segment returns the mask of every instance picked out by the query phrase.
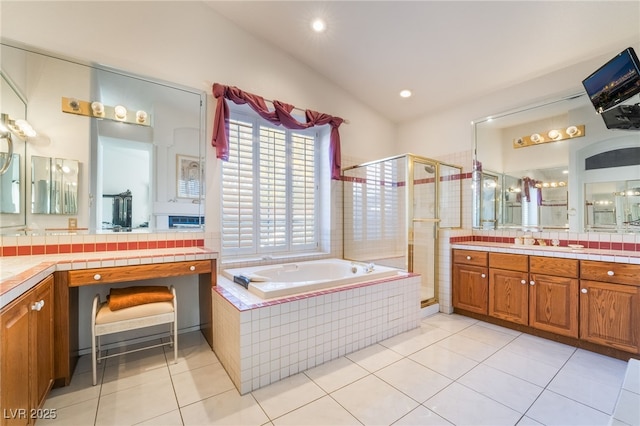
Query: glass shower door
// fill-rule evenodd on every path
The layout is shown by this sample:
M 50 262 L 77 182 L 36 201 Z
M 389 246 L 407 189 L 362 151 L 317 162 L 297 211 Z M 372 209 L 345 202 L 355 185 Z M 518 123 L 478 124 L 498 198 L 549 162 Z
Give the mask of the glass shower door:
M 410 195 L 412 206 L 409 219 L 409 266 L 408 270 L 421 275 L 420 299 L 423 306 L 430 304 L 437 301 L 436 286 L 436 272 L 437 268 L 436 259 L 437 246 L 438 216 L 438 163 L 414 157 L 410 171 Z

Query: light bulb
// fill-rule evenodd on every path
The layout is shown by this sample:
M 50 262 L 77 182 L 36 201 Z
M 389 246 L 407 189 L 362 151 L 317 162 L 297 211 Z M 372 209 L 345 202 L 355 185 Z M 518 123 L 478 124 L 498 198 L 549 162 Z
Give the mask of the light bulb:
M 125 107 L 121 105 L 118 105 L 114 107 L 115 118 L 119 120 L 124 120 L 126 119 L 127 111 Z
M 138 123 L 145 123 L 147 119 L 148 116 L 146 112 L 142 110 L 138 110 L 136 114 L 136 118 Z
M 104 106 L 101 102 L 95 101 L 91 103 L 91 105 L 92 111 L 95 116 L 103 116 L 104 114 Z

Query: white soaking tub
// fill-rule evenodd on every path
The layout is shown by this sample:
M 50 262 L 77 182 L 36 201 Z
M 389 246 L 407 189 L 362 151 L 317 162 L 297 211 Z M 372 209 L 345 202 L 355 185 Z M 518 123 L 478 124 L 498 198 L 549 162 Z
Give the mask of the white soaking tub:
M 243 268 L 228 269 L 223 271 L 223 275 L 233 282 L 235 277 L 245 277 L 248 291 L 263 299 L 269 299 L 288 296 L 351 284 L 368 282 L 390 277 L 396 276 L 400 273 L 399 269 L 338 259 L 327 259 L 321 260 Z

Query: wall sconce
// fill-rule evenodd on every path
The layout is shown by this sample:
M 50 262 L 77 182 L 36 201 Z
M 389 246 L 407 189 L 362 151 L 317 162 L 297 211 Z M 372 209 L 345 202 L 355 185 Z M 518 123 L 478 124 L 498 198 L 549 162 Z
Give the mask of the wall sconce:
M 545 143 L 556 142 L 568 139 L 585 136 L 585 125 L 572 125 L 564 129 L 552 129 L 546 132 L 538 133 L 534 133 L 529 136 L 523 136 L 513 140 L 513 148 L 520 148 L 535 145 L 539 145 Z
M 140 110 L 136 112 L 135 117 L 131 114 L 129 114 L 126 107 L 122 105 L 117 105 L 113 107 L 105 105 L 99 101 L 90 102 L 70 98 L 62 97 L 62 112 L 103 119 L 107 119 L 132 124 L 146 126 L 150 126 L 150 116 L 146 111 Z

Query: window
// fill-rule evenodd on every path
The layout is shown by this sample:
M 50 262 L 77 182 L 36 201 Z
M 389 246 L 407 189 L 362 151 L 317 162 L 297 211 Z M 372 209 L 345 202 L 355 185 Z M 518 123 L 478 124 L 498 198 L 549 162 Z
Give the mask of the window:
M 275 253 L 289 253 L 316 250 L 318 246 L 318 204 L 318 152 L 315 132 L 282 129 L 259 119 L 233 113 L 229 128 L 229 161 L 222 163 L 222 252 L 223 256 L 236 255 L 253 255 Z

